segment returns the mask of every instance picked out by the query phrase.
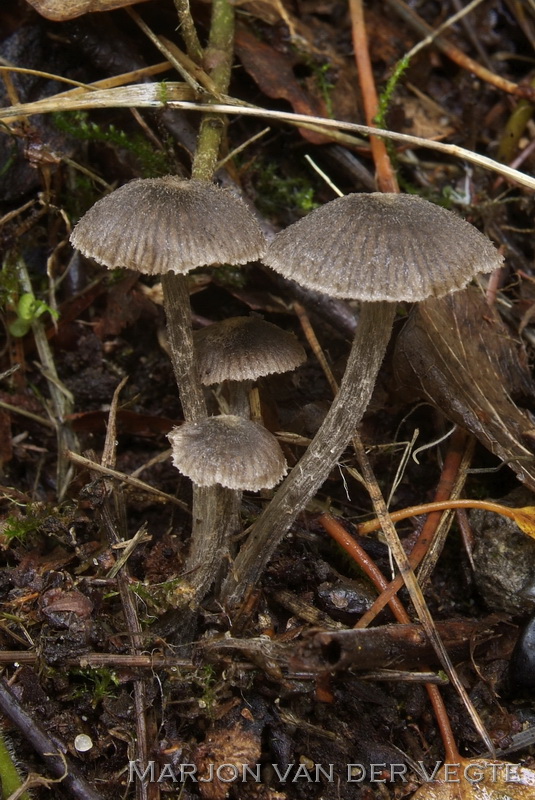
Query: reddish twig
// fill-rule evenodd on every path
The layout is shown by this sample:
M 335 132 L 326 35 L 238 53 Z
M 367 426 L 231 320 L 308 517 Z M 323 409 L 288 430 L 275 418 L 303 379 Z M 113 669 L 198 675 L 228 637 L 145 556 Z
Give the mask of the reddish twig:
M 350 0 L 349 4 L 352 23 L 352 30 L 355 58 L 357 65 L 367 124 L 373 127 L 378 110 L 378 101 L 368 46 L 368 40 L 366 32 L 362 0 Z M 399 188 L 384 140 L 376 137 L 370 137 L 370 143 L 377 174 L 377 184 L 380 191 L 387 192 L 399 192 Z
M 440 478 L 435 493 L 436 502 L 445 501 L 449 499 L 455 485 L 457 476 L 469 442 L 468 434 L 462 429 L 457 429 L 452 436 Z M 442 517 L 442 511 L 436 511 L 429 514 L 414 546 L 409 560 L 413 570 L 420 564 L 427 552 L 436 530 Z M 402 576 L 397 576 L 382 593 L 367 612 L 363 615 L 355 627 L 364 628 L 369 625 L 403 585 Z M 370 532 L 369 523 L 363 523 L 369 526 L 366 531 L 360 525 L 358 531 L 360 535 Z M 391 512 L 391 518 L 396 521 L 396 512 Z

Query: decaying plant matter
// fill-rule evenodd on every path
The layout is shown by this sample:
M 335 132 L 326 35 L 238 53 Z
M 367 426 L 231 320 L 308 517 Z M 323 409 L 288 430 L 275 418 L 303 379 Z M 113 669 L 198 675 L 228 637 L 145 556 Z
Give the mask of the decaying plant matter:
M 9 0 L 0 6 L 0 238 L 5 345 L 0 350 L 1 574 L 0 662 L 4 669 L 0 711 L 11 720 L 0 736 L 0 769 L 4 792 L 39 797 L 156 800 L 173 793 L 187 800 L 395 800 L 480 800 L 497 794 L 525 800 L 533 793 L 533 584 L 535 572 L 533 389 L 533 171 L 531 60 L 535 19 L 531 6 L 487 0 L 463 5 L 419 2 L 418 13 L 397 0 L 382 4 L 244 3 L 155 0 L 105 14 L 91 13 L 118 3 Z M 514 787 L 506 778 L 522 759 Z M 469 779 L 483 763 L 481 781 Z

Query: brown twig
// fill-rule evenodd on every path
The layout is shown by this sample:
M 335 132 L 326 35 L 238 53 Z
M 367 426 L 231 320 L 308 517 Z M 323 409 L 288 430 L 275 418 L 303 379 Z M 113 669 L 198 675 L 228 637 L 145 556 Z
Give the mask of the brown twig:
M 378 101 L 368 46 L 362 0 L 349 0 L 355 57 L 357 65 L 367 124 L 372 127 L 378 111 Z M 399 186 L 383 139 L 372 136 L 370 142 L 373 158 L 377 173 L 377 182 L 379 190 L 385 192 L 399 192 Z
M 88 458 L 68 450 L 64 453 L 68 459 L 79 466 L 83 467 L 96 473 L 116 479 L 126 484 L 158 497 L 179 507 L 188 514 L 191 513 L 187 504 L 172 495 L 166 493 L 144 482 L 139 479 L 111 468 L 102 465 Z
M 518 85 L 490 71 L 468 56 L 451 43 L 442 34 L 433 39 L 435 45 L 449 58 L 465 70 L 475 75 L 483 81 L 492 85 L 501 90 L 514 95 L 532 100 L 535 96 L 535 89 L 530 86 Z M 432 28 L 412 9 L 402 0 L 387 0 L 388 3 L 401 18 L 422 36 L 426 37 L 434 33 Z
M 117 574 L 117 580 L 126 627 L 129 635 L 131 653 L 135 655 L 142 644 L 142 630 L 137 611 L 135 596 L 131 593 L 128 567 L 125 562 Z M 127 539 L 126 514 L 123 494 L 121 488 L 116 487 L 112 495 L 108 492 L 101 509 L 102 520 L 111 546 L 116 545 Z M 134 697 L 136 728 L 136 757 L 141 764 L 147 764 L 149 749 L 146 712 L 150 706 L 147 701 L 145 679 L 134 680 Z M 125 377 L 116 388 L 111 402 L 106 436 L 102 458 L 102 466 L 109 468 L 115 466 L 116 440 L 116 419 L 120 393 L 127 381 Z M 139 800 L 151 800 L 159 794 L 158 787 L 140 781 L 136 782 L 136 795 Z

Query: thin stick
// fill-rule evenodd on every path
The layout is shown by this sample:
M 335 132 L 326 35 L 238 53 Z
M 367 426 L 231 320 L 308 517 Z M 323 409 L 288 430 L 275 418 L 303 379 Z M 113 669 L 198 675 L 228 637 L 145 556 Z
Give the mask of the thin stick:
M 186 47 L 189 57 L 200 65 L 203 57 L 203 50 L 199 40 L 196 28 L 191 14 L 189 0 L 174 0 L 175 7 L 180 21 L 180 31 Z
M 416 45 L 406 54 L 406 58 L 411 59 L 419 52 L 427 46 L 432 43 L 446 30 L 468 14 L 485 0 L 473 0 L 468 5 L 461 9 L 450 17 L 436 29 L 431 31 L 425 38 Z
M 333 129 L 367 135 L 376 135 L 415 147 L 421 147 L 438 151 L 455 158 L 467 161 L 487 170 L 495 172 L 514 182 L 533 190 L 535 186 L 535 178 L 487 157 L 458 146 L 388 130 L 337 120 L 289 112 L 275 111 L 242 104 L 233 98 L 227 98 L 225 103 L 207 104 L 176 98 L 176 93 L 182 96 L 192 91 L 182 84 L 167 83 L 166 88 L 167 97 L 163 97 L 160 85 L 135 85 L 124 88 L 92 92 L 86 96 L 78 96 L 68 99 L 58 108 L 56 96 L 31 103 L 15 105 L 0 109 L 0 120 L 11 121 L 15 118 L 64 110 L 75 110 L 83 108 L 125 107 L 170 108 L 188 111 L 221 113 L 275 120 L 323 133 Z
M 381 520 L 381 526 L 388 544 L 402 576 L 413 604 L 426 633 L 453 685 L 464 704 L 478 733 L 491 753 L 495 753 L 494 746 L 476 709 L 468 695 L 455 670 L 450 658 L 436 629 L 435 624 L 415 575 L 412 569 L 407 555 L 401 543 L 363 446 L 359 438 L 355 437 L 353 441 L 353 445 L 356 451 L 362 473 L 367 485 L 368 491 L 375 510 Z
M 474 441 L 472 437 L 467 441 L 468 435 L 463 429 L 457 429 L 453 437 L 445 459 L 443 468 L 436 492 L 436 497 L 446 499 L 459 493 L 464 485 L 466 478 L 466 473 L 473 453 Z M 437 513 L 428 517 L 418 537 L 410 556 L 410 562 L 414 571 L 430 549 L 430 542 L 435 533 L 438 524 L 439 529 L 443 526 L 447 529 L 449 525 L 449 518 L 444 525 L 444 518 Z M 381 594 L 367 612 L 358 621 L 354 628 L 364 628 L 369 626 L 395 593 L 403 586 L 403 577 L 399 574 Z M 422 586 L 425 580 L 419 573 L 419 580 Z M 394 512 L 389 512 L 391 519 Z M 363 535 L 359 529 L 359 535 Z
M 182 77 L 187 84 L 197 93 L 202 94 L 202 87 L 198 82 L 188 71 L 170 50 L 142 19 L 138 13 L 131 8 L 126 7 L 125 11 L 138 26 L 172 65 Z
M 68 450 L 64 453 L 68 459 L 74 463 L 85 468 L 118 480 L 128 485 L 159 497 L 163 500 L 178 506 L 187 513 L 191 513 L 188 507 L 185 503 L 174 496 L 166 493 L 134 477 L 111 468 L 105 467 L 90 459 Z
M 411 517 L 454 509 L 479 509 L 488 511 L 499 514 L 515 521 L 518 516 L 518 509 L 509 507 L 490 501 L 482 501 L 467 499 L 450 500 L 438 501 L 415 505 L 398 511 L 390 512 L 390 517 L 394 523 Z M 366 535 L 372 532 L 380 529 L 382 526 L 380 519 L 375 519 L 359 524 L 358 529 L 359 535 Z
M 467 71 L 472 73 L 482 80 L 505 92 L 528 99 L 534 99 L 535 91 L 533 87 L 516 84 L 497 75 L 484 67 L 461 51 L 441 35 L 436 36 L 435 31 L 414 11 L 402 0 L 387 0 L 388 4 L 417 32 L 426 37 L 432 36 L 435 45 L 449 58 Z
M 61 779 L 61 785 L 70 795 L 75 800 L 103 800 L 102 796 L 92 788 L 81 774 L 77 766 L 65 754 L 67 747 L 62 752 L 37 721 L 28 714 L 21 706 L 12 691 L 4 680 L 0 680 L 0 712 L 13 723 L 42 759 L 51 773 Z
M 378 99 L 372 69 L 368 46 L 362 0 L 349 0 L 349 5 L 352 24 L 352 32 L 355 56 L 363 99 L 367 124 L 373 127 L 373 122 L 378 112 Z M 385 141 L 372 135 L 370 142 L 373 158 L 377 173 L 377 182 L 379 190 L 385 192 L 399 192 L 398 182 L 386 149 Z
M 121 599 L 122 608 L 130 641 L 130 652 L 135 655 L 142 642 L 142 630 L 138 615 L 136 599 L 130 588 L 130 578 L 128 566 L 123 562 L 117 573 L 116 579 Z M 126 537 L 126 513 L 122 489 L 111 493 L 109 488 L 100 512 L 111 546 L 123 543 Z M 141 764 L 147 763 L 149 750 L 146 711 L 150 706 L 147 702 L 145 680 L 141 678 L 134 680 L 134 696 L 136 735 L 136 757 Z M 107 467 L 115 464 L 116 454 L 116 420 L 120 393 L 127 381 L 125 377 L 115 389 L 110 407 L 107 430 L 102 458 L 102 466 Z M 147 784 L 136 782 L 136 796 L 141 800 L 148 800 L 154 793 Z

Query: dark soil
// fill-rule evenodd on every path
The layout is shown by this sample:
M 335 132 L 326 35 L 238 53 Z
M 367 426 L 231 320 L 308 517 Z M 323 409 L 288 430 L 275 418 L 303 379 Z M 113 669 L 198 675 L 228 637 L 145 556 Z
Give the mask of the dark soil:
M 3 735 L 21 774 L 59 775 L 31 734 L 41 729 L 67 758 L 71 781 L 32 788 L 32 797 L 192 798 L 367 800 L 410 796 L 422 782 L 415 768 L 422 761 L 429 772 L 445 757 L 440 732 L 423 684 L 376 672 L 386 667 L 402 673 L 442 668 L 425 642 L 411 651 L 408 628 L 398 642 L 391 611 L 383 611 L 373 625 L 385 627 L 366 658 L 349 655 L 335 634 L 353 627 L 378 594 L 360 568 L 328 535 L 317 517 L 328 508 L 349 532 L 374 513 L 351 448 L 277 551 L 260 583 L 238 609 L 224 608 L 215 588 L 192 613 L 179 600 L 191 526 L 191 484 L 171 465 L 166 434 L 184 419 L 168 353 L 159 280 L 120 270 L 109 271 L 74 252 L 68 238 L 73 225 L 104 192 L 137 177 L 189 173 L 199 116 L 171 110 L 105 110 L 33 115 L 0 128 L 0 225 L 2 318 L 0 435 L 1 487 L 0 657 L 4 684 L 28 717 L 3 724 Z M 422 335 L 414 342 L 405 326 L 412 309 L 400 306 L 394 336 L 361 431 L 381 488 L 389 496 L 408 442 L 430 446 L 406 463 L 391 499 L 392 510 L 434 499 L 451 438 L 436 444 L 456 423 L 476 442 L 461 496 L 532 507 L 535 486 L 532 383 L 534 286 L 533 193 L 490 172 L 432 151 L 392 146 L 391 154 L 403 191 L 416 193 L 458 212 L 490 237 L 506 256 L 493 309 L 484 305 L 456 306 L 438 344 Z M 502 758 L 535 770 L 533 738 L 517 736 L 535 725 L 533 622 L 535 583 L 535 543 L 507 520 L 480 512 L 455 520 L 424 594 L 471 698 Z M 254 2 L 237 5 L 239 26 L 231 95 L 259 106 L 364 122 L 346 3 L 310 0 L 284 5 Z M 294 465 L 324 416 L 333 395 L 294 310 L 301 303 L 337 380 L 342 376 L 358 306 L 305 293 L 261 266 L 202 268 L 191 276 L 193 326 L 253 313 L 295 334 L 307 349 L 307 362 L 292 373 L 259 381 L 264 425 L 273 432 L 282 432 L 287 463 Z M 533 125 L 527 102 L 484 82 L 433 45 L 420 51 L 401 78 L 389 103 L 386 122 L 393 130 L 440 139 L 509 163 L 522 155 L 519 170 L 534 175 Z M 373 191 L 374 169 L 368 145 L 350 147 L 271 120 L 269 131 L 227 162 L 217 182 L 238 185 L 272 234 L 336 195 L 304 158 L 308 154 L 343 193 Z M 0 10 L 0 61 L 89 83 L 164 60 L 123 9 L 50 22 L 21 0 L 7 0 Z M 488 0 L 446 33 L 447 40 L 495 73 L 525 87 L 531 82 L 535 21 L 530 5 Z M 381 1 L 365 9 L 376 84 L 381 92 L 399 60 L 422 37 Z M 3 73 L 2 106 L 33 101 L 71 88 L 49 77 Z M 447 685 L 441 689 L 460 754 L 475 758 L 485 749 L 456 693 Z M 173 3 L 156 1 L 134 6 L 153 30 L 182 46 Z M 110 424 L 116 426 L 113 468 L 181 501 L 181 505 L 98 471 Z M 223 150 L 228 153 L 267 127 L 264 120 L 236 116 L 229 123 Z M 412 6 L 435 29 L 458 9 L 458 3 L 421 2 Z M 21 335 L 19 298 L 30 292 L 47 307 Z M 244 493 L 242 530 L 254 521 L 270 493 Z M 375 535 L 360 541 L 387 577 L 390 572 L 387 548 Z M 191 8 L 204 43 L 209 23 L 209 5 L 194 1 Z M 398 525 L 409 552 L 422 517 Z M 114 544 L 138 536 L 125 568 L 113 570 L 123 550 Z M 250 765 L 249 781 L 231 782 L 233 765 Z M 446 368 L 440 388 L 429 376 L 442 357 Z M 128 763 L 152 772 L 153 782 L 143 784 Z M 421 334 L 428 322 L 413 312 L 410 325 Z M 211 413 L 218 413 L 216 392 L 206 390 Z M 66 449 L 84 456 L 93 466 L 69 460 Z M 127 378 L 114 411 L 111 400 L 122 378 Z M 57 377 L 42 359 L 46 341 Z M 171 69 L 147 80 L 177 80 Z M 82 733 L 92 740 L 88 750 L 79 744 Z

